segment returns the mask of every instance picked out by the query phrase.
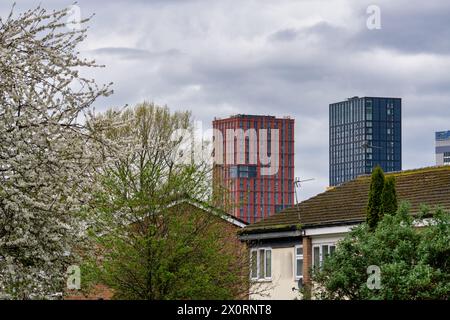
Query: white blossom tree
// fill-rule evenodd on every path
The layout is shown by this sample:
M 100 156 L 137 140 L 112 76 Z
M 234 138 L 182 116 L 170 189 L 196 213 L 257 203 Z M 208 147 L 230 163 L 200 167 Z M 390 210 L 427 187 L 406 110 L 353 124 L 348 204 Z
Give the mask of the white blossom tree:
M 82 211 L 92 193 L 89 175 L 101 153 L 95 151 L 99 144 L 89 129 L 89 121 L 82 121 L 94 102 L 99 96 L 107 96 L 111 93 L 110 84 L 101 86 L 97 85 L 94 80 L 84 78 L 78 74 L 83 68 L 100 67 L 93 62 L 79 58 L 76 46 L 86 38 L 86 29 L 72 30 L 66 27 L 69 9 L 50 11 L 38 7 L 17 15 L 12 9 L 9 16 L 0 18 L 0 296 L 16 299 L 53 298 L 64 290 L 67 267 L 72 263 L 84 236 Z M 79 21 L 84 26 L 89 19 Z

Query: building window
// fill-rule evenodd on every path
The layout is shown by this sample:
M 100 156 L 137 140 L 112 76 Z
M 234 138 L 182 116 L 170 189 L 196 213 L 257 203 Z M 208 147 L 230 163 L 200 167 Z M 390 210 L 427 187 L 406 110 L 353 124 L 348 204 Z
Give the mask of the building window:
M 295 247 L 295 268 L 294 266 L 295 274 L 295 279 L 298 280 L 302 279 L 303 277 L 303 247 L 300 245 Z
M 269 248 L 260 248 L 256 249 L 251 249 L 251 280 L 271 280 L 272 275 L 271 273 L 272 263 L 271 254 L 272 250 Z
M 284 208 L 284 206 L 282 205 L 275 205 L 275 213 L 277 213 L 283 210 Z
M 325 261 L 327 257 L 333 255 L 334 252 L 336 247 L 334 243 L 329 243 L 325 244 L 315 245 L 313 247 L 313 266 L 316 267 L 321 267 L 323 266 L 323 262 Z
M 249 166 L 242 165 L 238 166 L 230 166 L 230 178 L 255 178 L 257 175 L 257 167 L 255 166 Z
M 444 158 L 443 162 L 447 164 L 448 163 L 450 163 L 450 152 L 444 152 Z
M 230 169 L 230 178 L 237 178 L 238 176 L 238 170 L 237 166 L 231 166 Z

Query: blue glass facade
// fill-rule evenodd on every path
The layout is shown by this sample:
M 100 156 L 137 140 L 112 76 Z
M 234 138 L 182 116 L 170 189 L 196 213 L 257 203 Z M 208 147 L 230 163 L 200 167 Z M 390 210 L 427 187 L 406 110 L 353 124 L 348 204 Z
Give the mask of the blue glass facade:
M 450 140 L 450 130 L 448 131 L 444 131 L 436 132 L 436 141 L 443 141 Z
M 439 132 L 436 132 L 436 164 L 439 165 L 450 165 L 450 131 L 443 131 Z
M 330 186 L 336 186 L 364 174 L 370 174 L 376 165 L 380 165 L 385 172 L 400 171 L 402 167 L 401 102 L 401 98 L 363 97 L 354 97 L 344 101 L 330 104 L 329 109 L 330 126 L 329 131 L 330 146 L 329 153 L 330 165 L 329 170 Z

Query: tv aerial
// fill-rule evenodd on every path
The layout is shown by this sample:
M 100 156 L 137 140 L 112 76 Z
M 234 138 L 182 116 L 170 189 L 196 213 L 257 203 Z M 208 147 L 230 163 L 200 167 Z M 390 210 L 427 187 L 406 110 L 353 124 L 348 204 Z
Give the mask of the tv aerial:
M 311 181 L 315 180 L 314 178 L 302 180 L 299 178 L 295 178 L 293 183 L 294 185 L 295 194 L 296 206 L 298 210 L 299 201 L 298 199 L 297 188 L 301 189 L 302 183 Z M 298 211 L 297 212 L 299 221 L 300 219 L 300 212 Z
M 361 148 L 365 149 L 366 150 L 370 148 L 381 149 L 382 149 L 381 147 L 372 145 L 367 141 L 366 141 L 362 143 Z
M 311 181 L 315 180 L 314 178 L 302 180 L 299 178 L 295 178 L 293 183 L 294 185 L 295 195 L 296 205 L 300 204 L 299 203 L 298 199 L 297 188 L 301 189 L 302 183 Z

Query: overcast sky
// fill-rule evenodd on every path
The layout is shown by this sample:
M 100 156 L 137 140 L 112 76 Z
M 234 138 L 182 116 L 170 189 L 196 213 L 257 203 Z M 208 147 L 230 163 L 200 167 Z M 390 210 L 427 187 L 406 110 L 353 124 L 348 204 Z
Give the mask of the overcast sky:
M 224 117 L 238 113 L 295 117 L 296 175 L 302 179 L 315 178 L 313 182 L 304 183 L 300 198 L 305 199 L 325 190 L 328 183 L 328 104 L 354 96 L 390 96 L 403 98 L 403 169 L 434 165 L 434 131 L 450 129 L 450 0 L 411 1 L 407 0 L 366 1 L 362 0 L 144 0 L 111 0 L 105 1 L 77 0 L 83 18 L 95 13 L 87 39 L 81 48 L 82 54 L 93 58 L 107 67 L 92 74 L 100 82 L 114 82 L 115 95 L 96 103 L 97 110 L 113 106 L 132 105 L 145 100 L 168 106 L 173 110 L 192 110 L 194 117 L 208 127 L 215 116 Z M 17 6 L 17 11 L 34 7 L 40 3 L 47 8 L 61 8 L 71 5 L 72 1 L 23 0 Z M 366 23 L 369 15 L 365 12 L 370 3 L 379 6 L 381 13 L 381 30 L 368 30 Z M 2 0 L 0 6 L 1 17 L 7 15 L 12 2 Z

